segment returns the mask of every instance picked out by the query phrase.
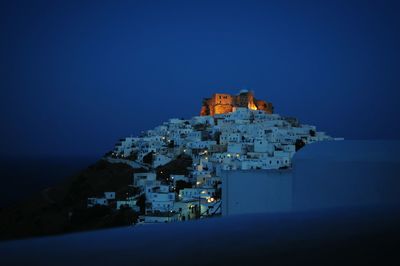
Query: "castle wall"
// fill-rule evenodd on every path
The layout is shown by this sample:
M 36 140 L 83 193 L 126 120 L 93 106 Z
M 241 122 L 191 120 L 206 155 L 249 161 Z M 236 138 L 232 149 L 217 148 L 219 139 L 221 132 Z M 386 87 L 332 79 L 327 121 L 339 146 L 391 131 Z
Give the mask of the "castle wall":
M 231 95 L 227 94 L 214 94 L 213 97 L 213 101 L 214 105 L 222 104 L 223 105 L 233 105 L 233 97 Z
M 243 107 L 248 108 L 254 110 L 262 110 L 268 113 L 273 114 L 273 108 L 272 103 L 268 103 L 264 101 L 260 100 L 256 100 L 252 92 L 245 92 L 238 95 L 223 94 L 219 93 L 215 94 L 210 98 L 204 98 L 203 103 L 200 113 L 201 116 L 211 115 L 212 116 L 216 114 L 222 114 L 232 112 L 234 107 Z
M 262 110 L 270 114 L 274 113 L 273 112 L 273 107 L 271 103 L 268 103 L 262 100 L 257 100 L 256 99 L 255 104 L 257 108 L 257 110 Z
M 216 106 L 215 104 L 214 110 L 215 114 L 222 114 L 232 112 L 233 108 L 233 106 L 229 104 L 217 104 Z

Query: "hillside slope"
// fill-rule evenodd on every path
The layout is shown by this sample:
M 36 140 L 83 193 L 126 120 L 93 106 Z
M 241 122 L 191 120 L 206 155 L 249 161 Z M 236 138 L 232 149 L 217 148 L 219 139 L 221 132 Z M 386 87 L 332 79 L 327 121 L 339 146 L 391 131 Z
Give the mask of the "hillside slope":
M 109 207 L 101 207 L 89 209 L 86 208 L 86 202 L 88 197 L 98 195 L 106 191 L 116 191 L 118 195 L 129 193 L 128 189 L 128 185 L 132 183 L 132 179 L 133 173 L 142 171 L 142 169 L 134 169 L 125 164 L 113 164 L 103 160 L 99 161 L 55 187 L 45 189 L 36 195 L 29 199 L 7 208 L 0 210 L 0 239 L 6 239 L 65 233 L 75 231 L 94 229 L 131 224 L 136 215 L 131 210 L 114 211 Z

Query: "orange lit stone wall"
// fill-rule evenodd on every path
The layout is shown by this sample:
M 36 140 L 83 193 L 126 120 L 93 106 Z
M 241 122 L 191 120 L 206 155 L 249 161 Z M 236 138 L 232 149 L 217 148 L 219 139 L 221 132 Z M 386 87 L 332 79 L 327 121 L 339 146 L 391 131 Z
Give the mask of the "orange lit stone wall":
M 260 100 L 256 100 L 252 92 L 243 92 L 238 95 L 222 94 L 217 93 L 210 98 L 204 98 L 200 114 L 202 116 L 228 113 L 233 111 L 233 107 L 243 107 L 248 108 L 254 110 L 262 110 L 268 113 L 273 114 L 273 107 L 272 103 L 268 103 L 264 101 Z
M 262 110 L 270 114 L 274 113 L 273 112 L 273 107 L 272 103 L 268 103 L 262 100 L 256 100 L 256 102 L 255 103 L 258 110 Z
M 226 104 L 222 105 L 221 104 L 217 104 L 216 106 L 215 104 L 214 110 L 214 114 L 222 114 L 230 112 L 232 112 L 233 106 L 231 105 Z
M 231 95 L 227 94 L 214 94 L 213 97 L 213 101 L 215 105 L 232 105 L 233 101 L 233 97 Z

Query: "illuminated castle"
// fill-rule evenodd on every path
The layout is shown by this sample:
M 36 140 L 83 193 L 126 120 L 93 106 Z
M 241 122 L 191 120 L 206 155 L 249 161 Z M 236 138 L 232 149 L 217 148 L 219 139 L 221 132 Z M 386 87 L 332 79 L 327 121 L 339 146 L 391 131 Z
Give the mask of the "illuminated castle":
M 211 98 L 204 98 L 203 101 L 201 110 L 200 115 L 203 116 L 228 113 L 233 111 L 237 107 L 245 107 L 254 110 L 262 110 L 270 114 L 274 113 L 273 112 L 273 104 L 265 101 L 255 99 L 252 91 L 243 90 L 242 89 L 238 95 L 222 94 L 218 93 L 214 94 Z

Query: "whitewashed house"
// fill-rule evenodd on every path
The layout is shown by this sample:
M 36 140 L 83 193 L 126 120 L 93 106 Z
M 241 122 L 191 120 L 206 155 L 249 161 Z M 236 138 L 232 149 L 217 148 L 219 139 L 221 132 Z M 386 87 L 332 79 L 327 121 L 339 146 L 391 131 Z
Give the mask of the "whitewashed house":
M 170 187 L 166 185 L 162 185 L 155 187 L 151 188 L 151 190 L 146 190 L 146 201 L 148 204 L 147 209 L 146 207 L 146 212 L 165 212 L 170 211 L 173 209 L 173 205 L 175 201 L 175 193 L 170 191 Z
M 104 192 L 104 197 L 108 200 L 114 200 L 115 198 L 116 193 L 114 192 Z
M 177 222 L 179 219 L 178 214 L 171 212 L 167 213 L 158 213 L 160 214 L 152 213 L 147 214 L 144 216 L 142 216 L 143 223 L 147 224 L 156 223 L 162 223 Z
M 172 158 L 168 156 L 161 154 L 155 154 L 153 160 L 153 167 L 156 168 L 159 166 L 161 166 L 166 164 L 170 162 L 171 160 L 172 162 Z
M 105 198 L 98 198 L 92 197 L 87 199 L 87 207 L 89 208 L 93 207 L 97 205 L 102 206 L 108 206 L 108 200 Z
M 179 198 L 183 201 L 190 201 L 203 198 L 203 199 L 207 199 L 214 196 L 215 194 L 215 189 L 211 188 L 203 188 L 199 187 L 197 188 L 185 188 L 180 190 L 179 194 Z
M 96 197 L 91 197 L 87 199 L 87 207 L 89 208 L 93 207 L 97 205 L 102 206 L 108 206 L 110 203 L 111 202 L 115 200 L 115 192 L 104 192 L 104 193 L 103 197 L 98 198 Z
M 178 181 L 182 181 L 189 182 L 189 177 L 188 177 L 184 175 L 171 175 L 170 177 L 173 182 L 173 185 L 176 186 L 176 182 Z
M 141 211 L 140 210 L 139 206 L 137 206 L 137 201 L 133 198 L 129 198 L 125 200 L 117 200 L 116 203 L 116 209 L 126 208 L 127 207 L 132 209 L 133 211 L 137 212 Z
M 133 179 L 133 185 L 136 187 L 143 187 L 146 185 L 146 181 L 156 181 L 156 173 L 149 172 L 147 173 L 135 173 Z

